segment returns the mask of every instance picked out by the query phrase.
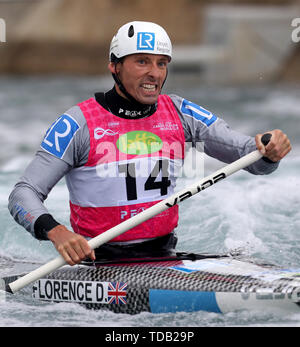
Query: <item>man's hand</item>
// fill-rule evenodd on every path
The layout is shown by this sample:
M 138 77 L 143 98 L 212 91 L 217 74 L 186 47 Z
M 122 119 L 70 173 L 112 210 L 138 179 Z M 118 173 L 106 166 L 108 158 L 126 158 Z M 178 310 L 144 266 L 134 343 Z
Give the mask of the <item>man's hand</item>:
M 48 232 L 48 237 L 53 243 L 57 250 L 62 256 L 69 265 L 74 265 L 81 262 L 83 260 L 88 257 L 92 260 L 95 260 L 95 253 L 90 247 L 87 241 L 84 237 L 69 230 L 63 225 L 59 225 L 54 228 Z
M 257 134 L 255 138 L 256 142 L 257 149 L 262 153 L 264 157 L 266 157 L 271 160 L 271 161 L 276 162 L 280 160 L 286 156 L 290 151 L 291 149 L 291 145 L 289 140 L 286 134 L 284 134 L 281 130 L 275 129 L 277 130 L 268 131 L 266 132 L 272 134 L 270 141 L 267 146 L 264 146 L 261 141 L 261 138 L 263 134 Z

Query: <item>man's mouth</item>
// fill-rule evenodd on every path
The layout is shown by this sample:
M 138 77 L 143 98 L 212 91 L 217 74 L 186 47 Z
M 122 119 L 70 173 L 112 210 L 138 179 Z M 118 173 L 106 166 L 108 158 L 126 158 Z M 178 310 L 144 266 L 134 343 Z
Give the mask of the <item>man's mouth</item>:
M 147 84 L 145 83 L 141 85 L 144 90 L 152 92 L 155 92 L 157 88 L 157 85 L 155 84 Z

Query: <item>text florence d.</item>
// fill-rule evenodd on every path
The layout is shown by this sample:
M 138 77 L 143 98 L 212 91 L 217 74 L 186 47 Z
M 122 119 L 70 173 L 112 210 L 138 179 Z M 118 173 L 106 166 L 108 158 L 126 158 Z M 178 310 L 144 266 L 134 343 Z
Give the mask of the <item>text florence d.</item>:
M 84 281 L 74 281 L 47 279 L 38 280 L 33 287 L 33 297 L 37 299 L 49 301 L 63 301 L 74 302 L 89 303 L 108 304 L 113 303 L 122 304 L 126 304 L 127 288 L 127 284 L 119 282 L 106 282 Z

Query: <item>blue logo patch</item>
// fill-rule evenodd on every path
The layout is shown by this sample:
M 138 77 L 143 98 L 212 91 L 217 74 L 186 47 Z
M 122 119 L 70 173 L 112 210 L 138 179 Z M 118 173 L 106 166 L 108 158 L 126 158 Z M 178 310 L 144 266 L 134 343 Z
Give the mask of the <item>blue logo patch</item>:
M 139 32 L 137 35 L 137 50 L 150 50 L 154 51 L 155 45 L 155 33 L 147 32 Z
M 190 116 L 200 121 L 208 127 L 212 124 L 217 120 L 217 116 L 216 116 L 209 111 L 196 104 L 184 99 L 181 106 L 181 112 L 186 115 Z
M 70 115 L 64 114 L 56 120 L 47 132 L 45 137 L 41 145 L 42 148 L 48 152 L 59 158 L 62 158 L 69 145 L 75 134 L 79 128 L 78 124 Z

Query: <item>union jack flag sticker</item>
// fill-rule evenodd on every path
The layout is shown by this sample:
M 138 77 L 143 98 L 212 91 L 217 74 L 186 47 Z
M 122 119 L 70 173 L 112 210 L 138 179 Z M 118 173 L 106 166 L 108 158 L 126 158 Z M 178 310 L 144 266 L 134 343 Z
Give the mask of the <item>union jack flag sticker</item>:
M 109 282 L 108 287 L 108 304 L 127 304 L 127 298 L 126 300 L 127 292 L 127 283 L 115 282 Z

